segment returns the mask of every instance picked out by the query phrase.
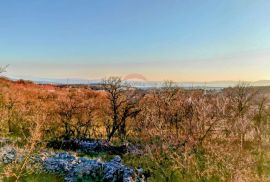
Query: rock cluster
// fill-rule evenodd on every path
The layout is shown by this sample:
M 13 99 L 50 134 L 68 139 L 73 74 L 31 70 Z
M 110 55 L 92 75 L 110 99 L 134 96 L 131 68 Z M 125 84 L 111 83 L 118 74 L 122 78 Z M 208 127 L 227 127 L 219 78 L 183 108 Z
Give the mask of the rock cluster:
M 74 157 L 74 156 L 67 153 L 59 153 L 44 160 L 44 167 L 46 171 L 54 173 L 61 174 L 65 176 L 65 180 L 69 182 L 73 181 L 86 180 L 95 180 L 99 179 L 101 181 L 116 182 L 121 181 L 126 182 L 145 181 L 142 173 L 142 169 L 135 170 L 122 164 L 122 160 L 120 156 L 115 156 L 111 161 L 107 162 L 103 162 L 99 159 L 95 160 L 91 160 L 83 157 L 79 158 Z
M 1 148 L 0 153 L 0 162 L 4 164 L 7 164 L 11 163 L 16 160 L 17 154 L 16 150 L 13 148 L 9 146 L 4 146 L 6 147 Z
M 127 152 L 127 146 L 124 145 L 120 146 L 113 146 L 109 144 L 109 142 L 101 140 L 92 140 L 94 141 L 89 140 L 71 139 L 67 140 L 55 140 L 48 143 L 48 147 L 50 148 L 67 150 L 80 151 L 87 154 L 87 153 L 100 152 L 104 152 L 115 155 L 121 155 Z

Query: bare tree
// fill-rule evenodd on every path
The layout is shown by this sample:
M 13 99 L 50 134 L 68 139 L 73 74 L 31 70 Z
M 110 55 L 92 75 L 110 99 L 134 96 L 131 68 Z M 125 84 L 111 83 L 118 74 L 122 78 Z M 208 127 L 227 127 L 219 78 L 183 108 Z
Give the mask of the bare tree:
M 270 114 L 268 109 L 267 108 L 267 103 L 269 103 L 269 102 L 268 98 L 264 95 L 262 95 L 257 101 L 256 103 L 257 107 L 257 111 L 255 116 L 254 119 L 254 126 L 256 130 L 257 139 L 261 142 L 262 139 L 265 138 L 269 138 L 267 137 L 269 134 L 269 120 Z
M 111 77 L 103 80 L 103 87 L 104 89 L 107 93 L 107 99 L 109 100 L 110 104 L 110 117 L 111 123 L 110 121 L 106 121 L 107 138 L 109 142 L 118 131 L 118 133 L 121 139 L 124 139 L 126 135 L 127 131 L 126 132 L 127 126 L 127 121 L 128 119 L 136 116 L 140 111 L 138 107 L 138 103 L 140 99 L 140 97 L 136 91 L 136 89 L 131 88 L 128 84 L 124 83 L 119 77 Z
M 71 91 L 69 91 L 68 95 L 64 98 L 66 99 L 58 99 L 59 101 L 58 107 L 58 111 L 57 111 L 64 128 L 64 132 L 63 137 L 68 139 L 69 138 L 75 134 L 73 130 L 73 126 L 72 120 L 73 122 L 74 118 L 79 111 L 78 98 L 76 98 L 76 95 Z
M 239 83 L 237 86 L 227 91 L 227 97 L 229 98 L 231 107 L 230 109 L 231 111 L 229 117 L 229 119 L 231 122 L 230 128 L 228 130 L 234 134 L 238 135 L 241 143 L 241 148 L 242 148 L 245 141 L 246 134 L 248 130 L 253 126 L 251 126 L 252 124 L 251 119 L 255 117 L 255 111 L 252 107 L 252 104 L 256 95 L 259 93 L 255 90 L 249 85 L 245 83 Z

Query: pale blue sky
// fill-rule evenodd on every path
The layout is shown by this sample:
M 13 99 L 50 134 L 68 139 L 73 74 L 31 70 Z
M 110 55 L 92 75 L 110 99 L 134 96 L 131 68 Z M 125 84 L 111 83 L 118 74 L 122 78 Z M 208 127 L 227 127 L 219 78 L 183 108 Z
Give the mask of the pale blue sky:
M 79 78 L 94 79 L 112 75 L 124 76 L 130 73 L 140 73 L 150 80 L 162 80 L 169 79 L 177 81 L 242 80 L 251 80 L 270 79 L 270 0 L 152 0 L 10 0 L 6 1 L 0 0 L 0 65 L 10 64 L 8 74 L 12 76 L 54 78 Z

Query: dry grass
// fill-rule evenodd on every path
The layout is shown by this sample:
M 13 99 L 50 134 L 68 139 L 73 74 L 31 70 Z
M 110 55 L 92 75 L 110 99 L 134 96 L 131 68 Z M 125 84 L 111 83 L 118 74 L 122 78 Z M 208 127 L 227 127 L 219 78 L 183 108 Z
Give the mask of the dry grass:
M 176 87 L 172 82 L 167 82 L 162 89 L 144 91 L 128 89 L 117 82 L 116 97 L 114 98 L 113 82 L 110 82 L 111 86 L 107 91 L 94 91 L 90 89 L 79 87 L 72 88 L 49 85 L 37 85 L 30 82 L 21 81 L 15 82 L 0 78 L 1 91 L 0 108 L 1 135 L 5 137 L 13 137 L 21 140 L 17 145 L 27 148 L 23 162 L 11 165 L 5 169 L 6 175 L 15 177 L 18 181 L 25 173 L 29 173 L 28 167 L 30 156 L 45 145 L 46 141 L 57 138 L 92 138 L 96 139 L 103 138 L 111 138 L 113 142 L 128 142 L 141 145 L 144 151 L 144 155 L 137 158 L 130 156 L 125 158 L 126 162 L 136 166 L 141 165 L 150 171 L 151 175 L 150 181 L 264 181 L 269 180 L 269 139 L 270 129 L 269 120 L 270 114 L 268 97 L 270 93 L 264 90 L 260 95 L 252 88 L 243 85 L 220 92 L 186 91 Z

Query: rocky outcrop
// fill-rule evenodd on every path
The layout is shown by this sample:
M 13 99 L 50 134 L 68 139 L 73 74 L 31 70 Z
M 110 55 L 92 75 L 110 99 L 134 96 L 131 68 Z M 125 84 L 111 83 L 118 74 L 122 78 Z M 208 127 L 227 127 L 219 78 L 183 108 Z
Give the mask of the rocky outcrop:
M 120 156 L 115 156 L 111 161 L 107 162 L 103 162 L 99 159 L 93 160 L 82 157 L 78 158 L 74 156 L 67 153 L 59 153 L 44 160 L 44 167 L 46 171 L 50 172 L 64 175 L 67 182 L 85 180 L 95 180 L 99 179 L 99 181 L 118 182 L 119 181 L 127 182 L 144 181 L 144 177 L 142 173 L 142 169 L 134 169 L 126 166 L 122 164 L 122 160 Z
M 105 162 L 100 159 L 91 159 L 84 157 L 77 157 L 66 152 L 60 153 L 55 153 L 55 151 L 46 149 L 46 150 L 41 151 L 37 154 L 31 154 L 28 158 L 27 167 L 32 169 L 35 165 L 39 171 L 41 163 L 46 173 L 47 172 L 62 175 L 65 177 L 65 181 L 69 182 L 78 181 L 87 181 L 128 182 L 139 182 L 145 181 L 144 178 L 143 171 L 141 168 L 137 169 L 124 165 L 120 156 L 116 155 L 111 161 Z M 126 152 L 127 147 L 125 146 L 124 148 L 112 146 L 105 142 L 99 141 L 84 141 L 74 140 L 70 143 L 64 143 L 66 147 L 70 147 L 70 145 L 75 148 L 79 146 L 79 150 L 86 153 L 105 151 L 110 154 L 115 153 L 121 153 Z M 13 146 L 4 141 L 2 146 L 0 148 L 0 164 L 20 163 L 24 160 L 27 153 L 24 149 L 20 149 Z
M 87 139 L 83 140 L 77 139 L 71 139 L 67 140 L 58 140 L 50 141 L 47 145 L 47 147 L 55 149 L 69 150 L 74 151 L 81 152 L 87 154 L 104 152 L 105 153 L 113 155 L 122 155 L 128 153 L 135 155 L 143 155 L 144 153 L 142 146 L 139 145 L 127 144 L 119 146 L 114 146 L 112 145 L 108 142 L 104 140 L 91 140 Z
M 102 140 L 92 140 L 94 141 L 88 140 L 70 139 L 68 140 L 56 140 L 49 142 L 47 146 L 50 148 L 67 150 L 78 151 L 82 152 L 87 154 L 95 152 L 105 152 L 109 154 L 116 155 L 121 155 L 126 153 L 127 151 L 127 147 L 126 145 L 118 146 L 111 146 L 109 142 Z

